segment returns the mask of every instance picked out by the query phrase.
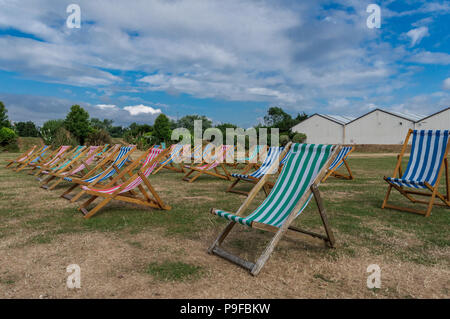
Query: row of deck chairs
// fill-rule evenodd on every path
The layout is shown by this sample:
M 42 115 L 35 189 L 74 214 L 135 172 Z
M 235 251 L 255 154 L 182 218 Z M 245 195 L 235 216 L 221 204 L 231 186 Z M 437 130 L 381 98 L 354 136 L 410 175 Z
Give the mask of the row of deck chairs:
M 93 171 L 81 178 L 70 178 L 76 185 L 72 189 L 82 187 L 79 194 L 69 198 L 67 192 L 62 196 L 73 201 L 80 193 L 90 196 L 79 208 L 88 219 L 112 200 L 119 200 L 161 209 L 171 209 L 161 199 L 150 183 L 150 176 L 159 168 L 175 163 L 180 170 L 189 169 L 184 180 L 191 181 L 208 171 L 214 176 L 220 175 L 226 179 L 233 177 L 243 181 L 251 180 L 254 186 L 241 206 L 236 213 L 216 208 L 211 209 L 211 213 L 227 220 L 228 224 L 209 248 L 209 253 L 220 256 L 249 270 L 254 275 L 258 274 L 283 236 L 289 232 L 306 234 L 323 240 L 328 246 L 333 247 L 335 242 L 326 214 L 318 186 L 332 175 L 349 179 L 353 178 L 346 159 L 353 149 L 330 145 L 289 143 L 285 148 L 269 148 L 266 158 L 261 165 L 254 165 L 255 171 L 250 173 L 248 168 L 243 174 L 231 175 L 217 173 L 215 169 L 220 167 L 226 171 L 226 164 L 222 161 L 233 151 L 230 146 L 223 146 L 213 152 L 206 146 L 195 149 L 190 159 L 198 159 L 198 165 L 183 166 L 183 154 L 175 156 L 174 152 L 180 153 L 186 147 L 177 145 L 164 149 L 152 147 L 136 160 L 129 160 L 129 155 L 135 147 L 123 147 L 107 160 L 98 162 L 97 171 L 107 166 L 102 172 L 95 175 Z M 448 169 L 449 131 L 410 131 L 403 146 L 393 177 L 384 177 L 389 184 L 387 194 L 382 207 L 400 209 L 399 207 L 386 204 L 392 187 L 414 202 L 424 202 L 414 199 L 412 195 L 430 196 L 427 212 L 414 211 L 428 216 L 437 196 L 448 208 L 450 204 Z M 260 257 L 253 263 L 232 254 L 224 249 L 221 244 L 236 224 L 271 232 L 275 234 Z M 314 197 L 323 223 L 325 234 L 320 234 L 292 226 L 292 222 L 300 215 Z M 265 189 L 267 196 L 263 202 L 249 214 L 243 215 L 261 189 Z M 409 161 L 406 171 L 402 174 L 401 163 L 411 135 L 413 139 Z M 445 196 L 438 191 L 439 182 L 445 170 L 447 192 Z M 344 176 L 335 171 L 344 164 L 350 175 Z M 270 186 L 268 179 L 275 171 L 279 172 L 276 182 Z M 47 164 L 42 166 L 38 163 L 31 167 L 40 167 L 52 175 Z M 101 199 L 100 203 L 90 210 L 88 208 L 97 198 Z M 414 190 L 405 190 L 408 188 L 431 190 L 431 194 Z M 59 151 L 53 155 L 57 158 L 62 156 Z M 53 157 L 49 162 L 54 163 Z

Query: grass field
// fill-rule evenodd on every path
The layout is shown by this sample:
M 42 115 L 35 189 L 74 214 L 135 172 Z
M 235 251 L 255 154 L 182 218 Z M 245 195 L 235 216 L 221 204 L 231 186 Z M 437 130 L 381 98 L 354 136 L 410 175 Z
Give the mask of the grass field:
M 208 213 L 212 207 L 235 211 L 245 199 L 241 196 L 224 192 L 229 182 L 204 176 L 192 184 L 181 181 L 182 174 L 164 170 L 150 179 L 164 201 L 173 207 L 171 211 L 152 210 L 115 201 L 89 220 L 84 220 L 77 210 L 78 206 L 58 197 L 66 187 L 50 191 L 39 188 L 35 178 L 23 172 L 16 173 L 4 168 L 4 159 L 13 158 L 17 154 L 0 154 L 0 298 L 352 298 L 449 298 L 450 291 L 450 209 L 435 207 L 430 218 L 412 214 L 379 209 L 387 187 L 381 176 L 392 174 L 397 159 L 393 156 L 356 154 L 349 161 L 356 177 L 355 181 L 344 181 L 331 178 L 320 188 L 338 246 L 334 249 L 327 249 L 321 241 L 304 236 L 288 237 L 283 239 L 258 277 L 252 277 L 244 270 L 216 256 L 207 255 L 206 249 L 227 222 Z M 271 234 L 241 226 L 235 228 L 225 243 L 227 249 L 245 258 L 254 259 L 271 238 Z M 315 204 L 312 202 L 295 223 L 311 230 L 322 231 Z M 81 289 L 68 289 L 66 266 L 77 263 L 81 268 Z M 367 266 L 377 263 L 381 268 L 381 289 L 367 289 Z M 392 193 L 392 202 L 406 203 L 398 194 Z M 263 200 L 262 192 L 257 199 Z

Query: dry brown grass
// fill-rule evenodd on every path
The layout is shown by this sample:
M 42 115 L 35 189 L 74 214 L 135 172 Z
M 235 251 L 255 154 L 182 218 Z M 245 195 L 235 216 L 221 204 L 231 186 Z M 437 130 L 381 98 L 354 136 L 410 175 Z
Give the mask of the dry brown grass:
M 84 221 L 76 210 L 77 204 L 71 204 L 58 197 L 63 188 L 51 192 L 38 188 L 33 176 L 0 169 L 0 298 L 138 298 L 449 298 L 450 261 L 448 210 L 441 208 L 435 209 L 431 218 L 380 210 L 379 205 L 385 188 L 380 176 L 391 170 L 395 158 L 374 158 L 367 166 L 364 158 L 355 158 L 350 161 L 358 180 L 352 181 L 330 180 L 321 187 L 338 244 L 336 249 L 326 249 L 322 242 L 305 236 L 288 237 L 283 240 L 259 276 L 254 278 L 244 270 L 216 256 L 207 255 L 206 249 L 224 225 L 223 221 L 207 213 L 211 207 L 235 210 L 243 200 L 242 196 L 223 192 L 229 183 L 208 177 L 202 178 L 193 184 L 181 182 L 181 174 L 165 171 L 151 178 L 164 200 L 173 207 L 173 211 L 165 212 L 114 202 L 89 221 Z M 246 258 L 254 259 L 270 238 L 270 234 L 237 226 L 226 242 L 226 248 Z M 199 267 L 202 272 L 195 278 L 177 281 L 162 281 L 146 272 L 149 263 L 178 262 Z M 371 264 L 379 264 L 382 270 L 382 288 L 370 291 L 366 286 L 367 266 Z M 66 286 L 66 266 L 77 263 L 81 268 L 81 289 L 70 290 Z M 312 204 L 298 221 L 308 228 L 321 230 Z M 0 155 L 0 161 L 11 156 Z

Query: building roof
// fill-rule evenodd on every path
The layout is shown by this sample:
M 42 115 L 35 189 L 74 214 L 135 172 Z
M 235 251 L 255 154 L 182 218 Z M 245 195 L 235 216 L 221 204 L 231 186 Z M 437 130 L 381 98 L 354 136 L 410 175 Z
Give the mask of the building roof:
M 357 120 L 366 116 L 376 111 L 380 111 L 400 118 L 416 123 L 434 116 L 450 109 L 450 106 L 444 109 L 430 115 L 426 116 L 419 114 L 409 112 L 405 112 L 393 111 L 377 108 L 373 110 L 358 117 L 345 116 L 335 115 L 323 114 L 315 113 L 308 118 L 315 116 L 319 116 L 323 118 L 327 119 L 341 125 L 346 125 Z M 301 123 L 297 124 L 298 125 Z
M 354 120 L 355 118 L 356 117 L 343 116 L 324 114 L 316 114 L 318 115 L 333 121 L 338 123 L 342 125 L 344 125 Z
M 446 107 L 448 108 L 445 108 L 428 116 L 420 119 L 418 122 L 425 120 L 432 117 L 436 115 L 444 112 L 448 110 L 450 110 L 450 107 Z

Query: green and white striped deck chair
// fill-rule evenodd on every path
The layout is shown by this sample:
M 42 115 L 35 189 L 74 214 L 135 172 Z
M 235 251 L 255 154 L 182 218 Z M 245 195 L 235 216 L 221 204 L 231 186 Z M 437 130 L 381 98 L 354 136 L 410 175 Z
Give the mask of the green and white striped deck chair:
M 283 155 L 289 151 L 287 160 L 271 192 L 259 207 L 246 217 L 241 216 L 265 183 L 268 176 L 267 173 L 253 189 L 236 214 L 213 208 L 211 213 L 231 221 L 209 249 L 209 253 L 218 255 L 243 267 L 250 271 L 252 275 L 257 275 L 267 261 L 280 239 L 288 230 L 305 234 L 322 239 L 330 246 L 334 247 L 334 238 L 328 223 L 324 207 L 319 193 L 318 186 L 331 162 L 337 154 L 340 148 L 332 145 L 310 144 L 296 144 L 288 143 Z M 236 223 L 255 228 L 276 233 L 274 237 L 256 263 L 249 262 L 224 250 L 220 245 Z M 314 195 L 325 230 L 327 236 L 296 228 L 290 224 L 300 215 Z M 277 160 L 273 165 L 274 170 L 279 164 Z

